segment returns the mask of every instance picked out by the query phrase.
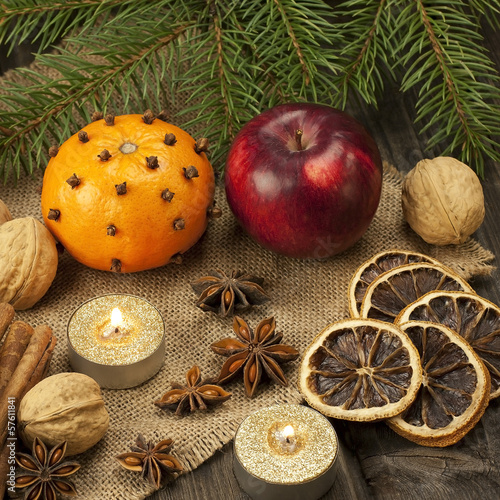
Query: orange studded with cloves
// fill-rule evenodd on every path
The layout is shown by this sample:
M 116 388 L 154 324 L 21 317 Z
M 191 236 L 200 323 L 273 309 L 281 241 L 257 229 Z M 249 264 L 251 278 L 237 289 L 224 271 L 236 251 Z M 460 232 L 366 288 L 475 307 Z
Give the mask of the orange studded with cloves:
M 117 272 L 134 272 L 163 266 L 171 261 L 178 263 L 181 255 L 197 242 L 207 227 L 208 215 L 213 207 L 214 187 L 213 169 L 206 155 L 207 143 L 203 137 L 197 141 L 185 131 L 158 118 L 148 110 L 144 115 L 136 114 L 97 119 L 72 136 L 57 149 L 52 147 L 52 154 L 44 175 L 41 203 L 45 223 L 54 236 L 76 260 L 92 268 Z

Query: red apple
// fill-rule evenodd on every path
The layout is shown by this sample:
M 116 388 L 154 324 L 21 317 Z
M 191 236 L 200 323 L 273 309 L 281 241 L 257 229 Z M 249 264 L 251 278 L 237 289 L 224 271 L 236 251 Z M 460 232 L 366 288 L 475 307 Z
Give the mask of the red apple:
M 250 120 L 239 132 L 230 148 L 225 171 L 225 184 L 228 203 L 239 222 L 253 238 L 263 246 L 277 253 L 296 258 L 324 258 L 344 251 L 360 239 L 372 221 L 379 203 L 382 183 L 382 164 L 377 145 L 362 125 L 346 113 L 327 106 L 308 103 L 294 103 L 277 106 L 264 112 Z

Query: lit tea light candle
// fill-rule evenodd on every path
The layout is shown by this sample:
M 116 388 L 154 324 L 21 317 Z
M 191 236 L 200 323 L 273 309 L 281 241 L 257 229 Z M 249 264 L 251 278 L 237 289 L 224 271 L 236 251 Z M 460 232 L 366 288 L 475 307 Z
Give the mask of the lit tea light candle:
M 130 326 L 124 323 L 122 314 L 119 308 L 117 307 L 112 310 L 110 319 L 109 324 L 103 331 L 99 330 L 99 334 L 103 340 L 114 339 L 119 339 L 131 334 Z
M 92 299 L 84 303 L 73 313 L 68 325 L 68 352 L 71 365 L 74 370 L 91 376 L 104 388 L 122 389 L 139 385 L 157 373 L 163 363 L 165 352 L 164 347 L 165 333 L 163 320 L 158 310 L 145 299 L 125 294 L 110 294 Z
M 278 453 L 285 454 L 291 454 L 297 452 L 304 444 L 303 436 L 297 433 L 294 426 L 288 423 L 280 422 L 275 422 L 270 426 L 267 438 L 270 449 Z
M 297 439 L 293 425 L 286 425 L 281 431 L 277 431 L 275 434 L 284 452 L 292 453 L 296 450 L 297 446 Z
M 281 500 L 284 496 L 288 500 L 316 500 L 330 489 L 335 479 L 338 450 L 338 442 L 336 434 L 330 422 L 322 415 L 313 409 L 299 405 L 277 405 L 259 410 L 246 418 L 238 429 L 234 442 L 234 473 L 241 487 L 254 500 Z

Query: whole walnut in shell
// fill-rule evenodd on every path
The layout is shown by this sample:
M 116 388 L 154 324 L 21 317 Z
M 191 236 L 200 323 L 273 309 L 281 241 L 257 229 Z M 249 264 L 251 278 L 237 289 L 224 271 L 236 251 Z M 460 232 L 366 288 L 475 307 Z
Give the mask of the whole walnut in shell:
M 404 217 L 414 231 L 418 234 L 428 243 L 438 245 L 458 244 L 463 242 L 482 224 L 485 214 L 484 199 L 482 187 L 477 176 L 470 167 L 452 157 L 438 157 L 433 159 L 420 161 L 405 177 L 402 190 L 402 205 Z
M 105 408 L 99 385 L 89 376 L 79 373 L 60 373 L 44 379 L 27 392 L 20 404 L 18 414 L 18 424 L 21 437 L 24 443 L 30 448 L 35 437 L 39 438 L 48 446 L 53 446 L 67 440 L 66 455 L 73 455 L 81 453 L 87 450 L 97 443 L 105 434 L 109 425 L 109 416 Z
M 12 216 L 6 204 L 1 200 L 0 201 L 0 225 L 7 221 L 12 220 Z
M 8 302 L 16 309 L 20 310 L 32 307 L 47 291 L 55 277 L 58 263 L 58 255 L 54 238 L 46 227 L 39 221 L 31 217 L 27 217 L 7 221 L 0 225 L 0 302 Z

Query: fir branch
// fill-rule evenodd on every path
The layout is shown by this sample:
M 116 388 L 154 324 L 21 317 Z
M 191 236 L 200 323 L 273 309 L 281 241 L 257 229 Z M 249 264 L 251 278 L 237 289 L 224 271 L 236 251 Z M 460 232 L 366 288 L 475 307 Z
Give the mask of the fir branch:
M 331 11 L 325 8 L 323 2 L 315 1 L 301 2 L 299 10 L 294 0 L 280 0 L 280 3 L 268 2 L 267 8 L 247 9 L 243 16 L 248 26 L 254 27 L 253 34 L 255 57 L 265 65 L 265 71 L 258 74 L 263 77 L 259 82 L 265 85 L 272 83 L 265 80 L 271 71 L 274 88 L 268 87 L 271 92 L 270 100 L 273 104 L 287 100 L 322 100 L 326 102 L 338 92 L 333 80 L 334 75 L 342 70 L 338 57 L 333 48 L 342 44 L 342 34 L 330 24 Z
M 354 90 L 369 104 L 377 105 L 378 95 L 383 89 L 385 78 L 395 79 L 387 54 L 391 52 L 391 0 L 349 0 L 341 4 L 336 12 L 343 20 L 337 25 L 337 29 L 343 32 L 346 42 L 342 52 L 345 68 L 336 80 L 341 91 L 335 104 L 343 108 L 346 106 L 350 90 Z
M 311 78 L 308 66 L 306 63 L 301 45 L 299 42 L 290 18 L 281 0 L 274 0 L 274 2 L 277 6 L 279 12 L 285 25 L 287 30 L 301 67 L 304 77 L 304 83 L 307 87 L 310 84 Z
M 457 82 L 453 81 L 451 70 L 446 61 L 442 45 L 439 43 L 438 36 L 432 23 L 426 8 L 421 0 L 416 0 L 417 8 L 432 48 L 433 53 L 442 74 L 442 76 L 448 92 L 454 104 L 458 119 L 463 132 L 465 132 L 468 128 L 467 118 L 460 98 L 458 93 Z
M 38 74 L 26 69 L 20 69 L 19 73 L 34 83 L 27 88 L 13 82 L 0 99 L 9 110 L 0 112 L 0 119 L 3 123 L 4 137 L 0 139 L 1 152 L 0 159 L 1 164 L 0 171 L 5 181 L 9 173 L 8 165 L 20 162 L 29 173 L 31 165 L 43 163 L 43 157 L 48 145 L 46 132 L 59 144 L 79 127 L 72 112 L 76 106 L 82 113 L 83 121 L 89 122 L 89 113 L 83 110 L 83 104 L 89 100 L 94 108 L 105 109 L 114 91 L 122 93 L 125 103 L 130 99 L 131 92 L 135 92 L 139 97 L 136 103 L 141 106 L 147 86 L 144 79 L 137 79 L 134 87 L 128 86 L 128 94 L 124 95 L 120 84 L 124 77 L 131 79 L 135 71 L 142 70 L 147 74 L 147 68 L 141 68 L 144 62 L 179 38 L 194 22 L 189 22 L 171 29 L 163 28 L 161 33 L 154 30 L 158 23 L 144 22 L 140 26 L 151 33 L 149 37 L 138 40 L 127 39 L 127 48 L 122 42 L 119 56 L 113 48 L 116 38 L 112 35 L 92 36 L 92 42 L 82 37 L 72 40 L 74 48 L 79 45 L 87 46 L 91 43 L 97 47 L 87 55 L 100 57 L 107 61 L 101 64 L 91 60 L 83 60 L 76 50 L 62 49 L 56 54 L 43 54 L 38 57 L 39 66 L 48 68 L 57 67 L 61 75 L 53 80 L 40 78 Z M 157 95 L 161 92 L 162 80 L 156 80 L 152 92 Z M 32 143 L 28 157 L 23 154 L 27 139 Z M 21 105 L 25 110 L 21 117 L 15 111 Z M 123 35 L 127 27 L 122 26 L 120 31 Z M 48 127 L 50 121 L 57 126 Z M 19 168 L 15 173 L 19 176 Z
M 431 8 L 422 0 L 414 0 L 413 4 L 402 10 L 396 24 L 400 28 L 405 25 L 406 35 L 399 50 L 394 56 L 406 69 L 401 86 L 403 92 L 419 85 L 416 120 L 424 123 L 421 132 L 437 128 L 429 140 L 429 148 L 443 144 L 443 155 L 458 155 L 460 159 L 475 169 L 481 177 L 484 173 L 484 154 L 495 160 L 500 160 L 500 145 L 494 137 L 500 136 L 500 125 L 497 108 L 492 104 L 495 100 L 500 100 L 499 77 L 480 43 L 482 39 L 474 22 L 463 15 L 467 6 L 460 0 L 434 1 Z
M 153 14 L 161 8 L 184 9 L 176 0 L 127 0 L 64 0 L 56 2 L 49 0 L 6 0 L 0 3 L 0 43 L 8 46 L 9 52 L 17 45 L 29 39 L 36 53 L 41 53 L 64 37 L 74 35 L 76 29 L 82 35 L 87 30 L 91 30 L 94 34 L 115 24 L 127 20 L 135 22 L 139 11 L 142 18 Z
M 480 20 L 484 18 L 493 28 L 500 28 L 500 4 L 497 2 L 493 2 L 486 0 L 469 0 L 469 6 L 472 11 L 474 16 Z
M 227 125 L 227 135 L 230 141 L 234 138 L 234 133 L 233 122 L 234 118 L 230 109 L 228 100 L 231 98 L 229 92 L 229 83 L 226 77 L 224 51 L 222 39 L 222 25 L 219 13 L 218 14 L 219 7 L 215 5 L 215 12 L 213 15 L 213 28 L 215 31 L 215 42 L 217 49 L 217 55 L 218 77 L 220 82 L 221 94 Z
M 262 71 L 263 77 L 261 81 L 261 85 L 262 93 L 266 100 L 269 107 L 272 107 L 275 103 L 273 96 L 275 93 L 277 97 L 277 102 L 285 102 L 285 92 L 283 88 L 283 85 L 278 82 L 272 70 L 264 60 L 258 50 L 258 48 L 254 41 L 249 38 L 247 32 L 238 20 L 235 24 L 240 34 L 251 49 L 255 62 Z
M 40 53 L 62 37 L 68 34 L 74 28 L 84 26 L 90 21 L 95 21 L 97 12 L 103 15 L 110 10 L 131 2 L 119 0 L 87 0 L 55 2 L 48 0 L 39 0 L 35 2 L 28 0 L 11 0 L 0 3 L 0 43 L 8 45 L 10 50 L 32 36 L 32 42 L 39 42 L 36 46 Z
M 36 25 L 38 51 L 45 50 L 61 36 L 65 38 L 57 53 L 37 56 L 39 66 L 57 68 L 60 75 L 51 79 L 30 68 L 16 71 L 25 84 L 11 83 L 0 97 L 0 103 L 6 111 L 0 112 L 0 173 L 5 180 L 12 169 L 17 178 L 22 167 L 29 173 L 44 163 L 44 152 L 52 142 L 61 142 L 88 120 L 90 107 L 109 108 L 116 112 L 142 112 L 147 106 L 156 109 L 186 94 L 190 96 L 183 114 L 185 128 L 195 127 L 211 140 L 211 161 L 221 171 L 225 154 L 238 129 L 257 113 L 282 102 L 305 100 L 346 106 L 352 94 L 375 106 L 386 82 L 401 76 L 401 91 L 417 90 L 416 118 L 422 125 L 422 133 L 432 133 L 428 147 L 442 146 L 444 154 L 457 152 L 480 172 L 485 157 L 499 159 L 497 137 L 500 131 L 500 117 L 493 106 L 499 97 L 499 77 L 481 44 L 481 17 L 495 25 L 500 22 L 498 2 L 478 0 L 345 0 L 333 11 L 320 0 L 232 0 L 65 0 L 6 0 L 0 6 L 0 41 L 10 46 L 30 37 Z M 123 109 L 115 109 L 115 96 L 122 97 Z
M 188 105 L 180 114 L 195 116 L 184 123 L 184 127 L 189 128 L 196 126 L 201 127 L 200 133 L 210 139 L 211 162 L 218 166 L 235 134 L 243 123 L 259 112 L 259 102 L 255 96 L 262 93 L 255 83 L 255 69 L 248 54 L 247 41 L 241 38 L 239 30 L 229 29 L 237 23 L 238 13 L 235 9 L 227 9 L 222 3 L 213 1 L 199 15 L 197 26 L 199 31 L 187 41 L 183 58 L 189 66 L 186 70 L 180 90 L 189 96 Z

